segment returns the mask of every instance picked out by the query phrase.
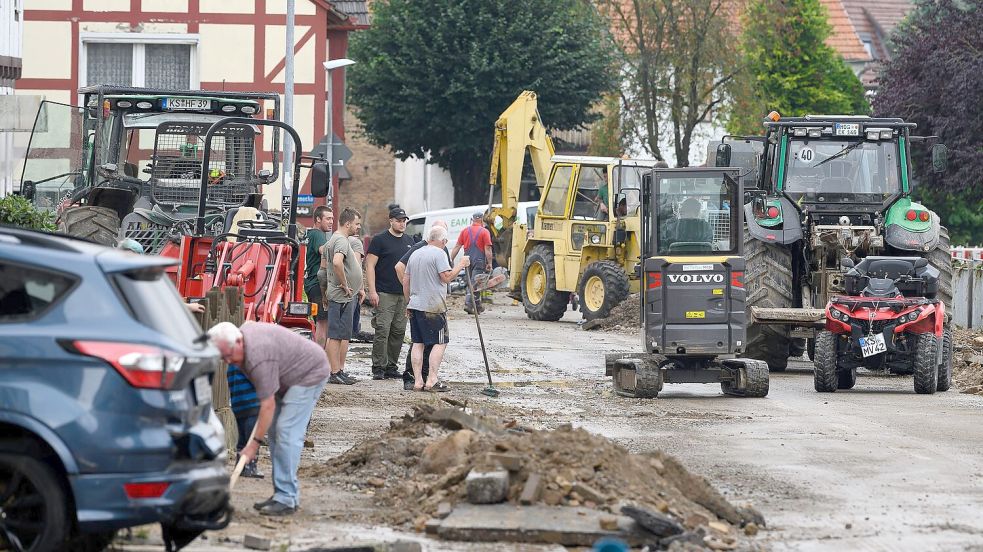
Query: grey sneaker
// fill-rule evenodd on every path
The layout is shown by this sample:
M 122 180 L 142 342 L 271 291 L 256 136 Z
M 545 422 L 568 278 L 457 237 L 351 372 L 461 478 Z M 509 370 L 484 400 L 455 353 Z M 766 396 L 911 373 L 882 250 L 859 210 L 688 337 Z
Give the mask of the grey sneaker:
M 259 509 L 259 512 L 264 515 L 271 516 L 286 516 L 294 514 L 297 508 L 288 506 L 276 501 L 272 501 L 271 503 L 266 505 Z
M 355 384 L 358 380 L 345 372 L 346 371 L 341 371 L 336 375 L 341 378 L 346 385 L 351 385 Z

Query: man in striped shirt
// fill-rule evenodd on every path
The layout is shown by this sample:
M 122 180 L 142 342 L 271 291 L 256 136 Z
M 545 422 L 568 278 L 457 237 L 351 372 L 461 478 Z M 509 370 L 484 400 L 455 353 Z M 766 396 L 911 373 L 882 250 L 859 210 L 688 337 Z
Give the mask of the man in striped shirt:
M 260 402 L 254 386 L 235 364 L 229 364 L 227 368 L 227 377 L 230 395 L 231 408 L 236 421 L 238 436 L 236 448 L 238 454 L 247 445 L 259 414 Z M 264 478 L 263 474 L 259 471 L 256 457 L 244 466 L 241 476 L 252 478 Z

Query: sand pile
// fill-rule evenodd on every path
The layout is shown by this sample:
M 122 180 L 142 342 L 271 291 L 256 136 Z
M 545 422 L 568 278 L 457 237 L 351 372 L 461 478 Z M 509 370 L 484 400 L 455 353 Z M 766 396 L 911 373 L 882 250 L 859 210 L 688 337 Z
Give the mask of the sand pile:
M 514 420 L 506 421 L 490 415 L 471 415 L 460 409 L 442 409 L 423 404 L 399 421 L 394 421 L 389 430 L 378 438 L 367 440 L 321 466 L 307 469 L 305 475 L 371 494 L 379 507 L 369 514 L 373 522 L 421 528 L 444 501 L 452 505 L 466 500 L 465 478 L 472 468 L 485 469 L 508 468 L 512 472 L 508 502 L 518 504 L 525 482 L 536 473 L 543 481 L 539 504 L 581 506 L 617 514 L 626 502 L 666 514 L 690 530 L 724 532 L 736 540 L 741 526 L 750 535 L 765 521 L 751 507 L 734 507 L 703 478 L 692 474 L 674 458 L 661 452 L 635 455 L 608 439 L 568 425 L 546 431 L 526 429 Z
M 966 393 L 983 395 L 983 332 L 976 330 L 966 330 L 957 328 L 954 332 L 953 379 L 956 387 Z

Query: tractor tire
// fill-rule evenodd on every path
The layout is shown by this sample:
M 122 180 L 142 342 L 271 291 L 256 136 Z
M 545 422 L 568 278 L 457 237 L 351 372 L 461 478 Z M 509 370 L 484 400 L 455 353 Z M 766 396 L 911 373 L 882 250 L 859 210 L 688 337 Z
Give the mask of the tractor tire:
M 788 328 L 781 326 L 769 326 L 750 323 L 750 307 L 788 308 L 793 306 L 792 273 L 792 260 L 790 251 L 781 245 L 769 244 L 753 238 L 745 227 L 744 236 L 744 255 L 746 260 L 745 275 L 745 288 L 747 293 L 748 325 L 746 332 L 746 348 L 743 356 L 764 361 L 772 371 L 784 371 L 787 367 L 791 342 Z
M 607 260 L 601 260 L 588 265 L 582 277 L 578 290 L 582 311 L 586 320 L 608 317 L 612 309 L 626 299 L 629 293 L 629 283 L 628 276 L 621 265 L 613 261 Z
M 838 387 L 837 360 L 837 346 L 838 336 L 832 332 L 823 330 L 817 335 L 815 349 L 814 374 L 814 384 L 816 392 L 835 392 Z
M 943 338 L 942 345 L 943 349 L 942 356 L 942 361 L 939 367 L 938 372 L 937 391 L 942 392 L 947 391 L 951 388 L 952 380 L 953 352 L 953 337 L 951 328 L 946 327 L 943 332 Z
M 58 223 L 58 231 L 73 236 L 111 247 L 116 245 L 121 223 L 118 215 L 115 210 L 103 207 L 85 205 L 72 208 L 62 213 Z
M 837 388 L 841 390 L 847 390 L 851 389 L 855 386 L 857 379 L 857 374 L 856 369 L 851 369 L 849 370 L 839 371 L 837 374 Z
M 937 391 L 938 383 L 938 370 L 937 355 L 938 339 L 933 333 L 915 335 L 915 350 L 913 366 L 914 391 L 919 394 L 933 394 Z
M 948 319 L 952 317 L 953 279 L 953 272 L 952 259 L 950 251 L 950 242 L 949 233 L 946 227 L 940 225 L 940 231 L 939 240 L 935 247 L 925 255 L 930 264 L 938 270 L 940 274 L 938 279 L 939 289 L 936 297 L 944 302 Z
M 521 286 L 522 290 L 522 299 L 525 311 L 530 319 L 544 321 L 556 321 L 563 317 L 567 307 L 569 297 L 569 293 L 556 290 L 556 268 L 554 252 L 549 244 L 538 244 L 532 248 L 523 266 Z

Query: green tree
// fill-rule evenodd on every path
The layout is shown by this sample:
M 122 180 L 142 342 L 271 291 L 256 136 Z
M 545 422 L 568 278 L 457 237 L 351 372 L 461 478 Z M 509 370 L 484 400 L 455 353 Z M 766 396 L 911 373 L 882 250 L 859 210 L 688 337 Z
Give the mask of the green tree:
M 411 0 L 379 0 L 372 3 L 373 27 L 353 36 L 350 53 L 358 63 L 350 71 L 350 99 L 371 143 L 390 148 L 398 158 L 423 157 L 429 152 L 434 162 L 450 172 L 458 206 L 488 201 L 486 181 L 496 118 L 523 90 L 536 91 L 543 122 L 553 129 L 575 129 L 595 118 L 590 109 L 612 82 L 613 57 L 605 24 L 587 0 L 433 0 L 426 2 Z
M 811 113 L 836 114 L 868 114 L 869 110 L 862 84 L 840 55 L 825 43 L 832 30 L 825 7 L 817 0 L 752 0 L 744 14 L 741 47 L 743 51 L 745 73 L 741 79 L 752 92 L 751 96 L 732 105 L 727 129 L 735 134 L 761 134 L 763 117 L 771 110 L 777 110 L 784 116 L 801 116 Z
M 11 195 L 0 199 L 0 224 L 12 225 L 30 229 L 52 231 L 56 229 L 52 216 L 48 211 L 36 209 L 30 201 L 21 196 Z

